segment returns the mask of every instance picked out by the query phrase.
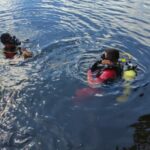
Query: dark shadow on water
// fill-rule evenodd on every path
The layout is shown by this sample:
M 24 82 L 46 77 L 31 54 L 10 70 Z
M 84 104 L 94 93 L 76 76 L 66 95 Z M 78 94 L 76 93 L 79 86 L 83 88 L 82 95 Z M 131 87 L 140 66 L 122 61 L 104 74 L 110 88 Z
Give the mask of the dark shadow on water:
M 117 146 L 116 150 L 150 150 L 150 114 L 146 114 L 148 115 L 144 115 L 140 117 L 139 117 L 138 121 L 131 125 L 129 126 L 132 128 L 134 128 L 133 139 L 134 144 L 129 147 L 126 147 L 120 148 Z

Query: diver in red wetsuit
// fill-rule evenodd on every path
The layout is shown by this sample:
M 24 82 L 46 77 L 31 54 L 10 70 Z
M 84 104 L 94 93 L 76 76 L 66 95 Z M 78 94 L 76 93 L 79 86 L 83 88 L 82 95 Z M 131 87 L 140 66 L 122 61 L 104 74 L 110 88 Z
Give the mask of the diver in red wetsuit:
M 32 57 L 32 53 L 29 51 L 18 46 L 22 44 L 21 43 L 15 36 L 11 36 L 9 33 L 5 33 L 3 34 L 2 34 L 0 38 L 1 40 L 1 41 L 5 47 L 4 47 L 3 51 L 5 58 L 9 59 L 13 59 L 15 56 L 19 54 L 19 55 L 24 57 L 24 59 L 31 57 Z
M 119 51 L 115 49 L 109 48 L 105 50 L 104 54 L 102 54 L 101 59 L 102 60 L 98 61 L 95 63 L 93 65 L 88 71 L 87 76 L 87 80 L 90 85 L 105 83 L 110 82 L 108 81 L 112 81 L 122 76 L 123 67 L 121 65 L 118 60 L 119 60 Z

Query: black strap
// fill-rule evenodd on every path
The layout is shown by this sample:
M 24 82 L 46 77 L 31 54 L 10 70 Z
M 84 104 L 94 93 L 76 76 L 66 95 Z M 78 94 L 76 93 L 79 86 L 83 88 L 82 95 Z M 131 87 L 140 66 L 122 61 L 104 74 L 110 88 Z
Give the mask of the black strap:
M 97 61 L 92 65 L 91 70 L 93 72 L 94 72 L 102 68 L 99 66 L 101 65 L 101 61 Z
M 99 77 L 105 69 L 114 69 L 116 71 L 117 75 L 117 76 L 121 76 L 123 71 L 123 68 L 121 64 L 119 63 L 120 64 L 107 65 L 101 64 L 101 61 L 96 61 L 98 62 L 95 62 L 91 68 L 92 73 L 93 72 L 97 72 L 96 75 L 96 77 Z

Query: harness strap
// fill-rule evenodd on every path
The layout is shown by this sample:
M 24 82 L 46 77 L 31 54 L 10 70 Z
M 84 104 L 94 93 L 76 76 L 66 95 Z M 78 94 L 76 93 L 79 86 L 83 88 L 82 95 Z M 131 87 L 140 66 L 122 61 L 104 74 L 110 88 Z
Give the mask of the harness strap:
M 115 70 L 119 77 L 120 76 L 121 76 L 123 69 L 120 63 L 116 64 L 109 65 L 107 64 L 108 65 L 101 64 L 101 63 L 97 61 L 91 68 L 92 73 L 93 72 L 97 72 L 96 75 L 96 77 L 98 77 L 102 74 L 104 70 L 108 69 L 112 69 Z

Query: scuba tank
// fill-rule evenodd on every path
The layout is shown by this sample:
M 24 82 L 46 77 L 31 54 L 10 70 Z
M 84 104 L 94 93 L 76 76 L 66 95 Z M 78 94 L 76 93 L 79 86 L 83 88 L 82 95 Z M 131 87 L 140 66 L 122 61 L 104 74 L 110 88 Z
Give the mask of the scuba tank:
M 124 79 L 128 81 L 129 80 L 133 80 L 137 75 L 137 71 L 136 70 L 137 68 L 138 67 L 132 64 L 127 64 L 127 67 L 125 64 L 125 68 L 123 72 L 123 79 Z
M 123 63 L 123 76 L 122 74 L 123 79 L 127 81 L 131 81 L 131 80 L 135 79 L 135 78 L 137 75 L 137 65 L 132 64 L 130 60 L 128 62 L 125 58 L 121 58 L 120 62 Z

